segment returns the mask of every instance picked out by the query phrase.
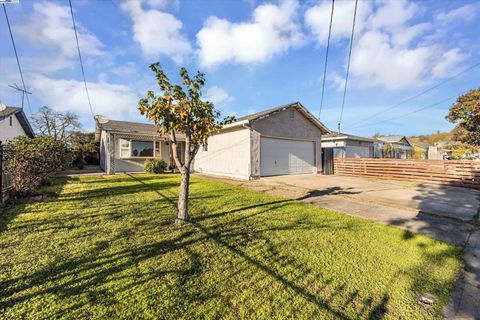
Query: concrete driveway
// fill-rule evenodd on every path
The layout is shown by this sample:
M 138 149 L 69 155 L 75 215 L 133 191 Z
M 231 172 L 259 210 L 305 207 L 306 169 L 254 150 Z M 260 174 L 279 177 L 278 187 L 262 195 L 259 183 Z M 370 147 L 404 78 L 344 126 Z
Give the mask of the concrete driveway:
M 209 178 L 244 186 L 251 189 L 289 198 L 304 201 L 320 207 L 334 210 L 382 223 L 392 225 L 411 231 L 420 233 L 461 246 L 465 249 L 464 268 L 455 286 L 452 301 L 445 311 L 445 317 L 449 319 L 480 319 L 480 248 L 480 225 L 479 208 L 480 190 L 432 184 L 383 179 L 374 179 L 332 175 L 328 176 L 318 175 L 291 175 L 270 177 L 251 181 L 245 181 L 207 176 Z
M 307 191 L 307 196 L 314 198 L 333 196 L 345 198 L 363 203 L 368 202 L 375 204 L 412 211 L 416 213 L 430 214 L 465 221 L 471 221 L 478 218 L 480 190 L 423 183 L 417 183 L 405 181 L 373 179 L 332 175 L 328 176 L 320 175 L 291 175 L 262 178 L 260 182 L 290 186 Z

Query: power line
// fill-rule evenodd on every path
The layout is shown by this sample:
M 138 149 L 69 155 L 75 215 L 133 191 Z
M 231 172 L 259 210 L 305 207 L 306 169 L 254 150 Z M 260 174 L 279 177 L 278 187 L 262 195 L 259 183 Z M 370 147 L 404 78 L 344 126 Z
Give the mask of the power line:
M 95 117 L 92 106 L 90 98 L 86 80 L 84 68 L 78 38 L 76 26 L 73 11 L 71 0 L 69 0 L 69 3 L 72 20 L 75 36 L 78 53 L 81 69 L 82 74 L 85 88 L 89 106 L 92 116 L 93 117 Z
M 334 1 L 336 0 L 332 0 L 331 12 L 330 19 L 328 36 L 327 43 L 325 60 L 323 77 L 322 90 L 320 107 L 319 114 L 319 120 L 320 118 L 323 105 L 324 93 L 325 88 L 326 74 L 328 59 L 329 49 L 331 34 L 333 17 L 334 9 Z
M 401 105 L 427 93 L 433 90 L 461 75 L 471 70 L 480 66 L 480 62 L 477 62 L 458 73 L 440 82 L 435 85 L 420 92 L 408 98 L 403 100 L 396 104 L 383 110 L 378 112 L 367 118 L 365 118 L 356 122 L 352 123 L 348 128 L 348 129 L 356 127 L 355 126 L 355 125 L 372 119 L 386 112 L 396 108 Z
M 374 125 L 385 122 L 388 122 L 414 114 L 424 110 L 438 105 L 444 102 L 452 99 L 458 97 L 458 95 L 455 95 L 441 100 L 430 105 L 416 109 L 412 111 L 401 115 L 386 119 L 381 120 L 376 122 L 358 126 L 350 128 L 351 129 L 361 128 Z
M 355 0 L 355 4 L 353 20 L 351 36 L 350 43 L 349 53 L 347 67 L 343 97 L 341 111 L 339 120 L 338 125 L 338 132 L 342 131 L 341 130 L 341 123 L 342 121 L 345 102 L 347 88 L 349 73 L 350 64 L 352 51 L 354 36 L 356 17 L 356 16 L 358 0 Z
M 12 43 L 14 51 L 16 58 L 17 64 L 21 79 L 23 87 L 24 92 L 28 92 L 26 88 L 26 87 L 19 59 L 14 39 L 9 20 L 5 4 L 3 4 L 2 3 L 4 12 Z M 26 96 L 30 114 L 32 114 L 32 112 L 28 94 Z M 22 110 L 23 108 L 23 101 L 22 103 Z M 23 95 L 22 97 L 22 102 L 23 100 Z

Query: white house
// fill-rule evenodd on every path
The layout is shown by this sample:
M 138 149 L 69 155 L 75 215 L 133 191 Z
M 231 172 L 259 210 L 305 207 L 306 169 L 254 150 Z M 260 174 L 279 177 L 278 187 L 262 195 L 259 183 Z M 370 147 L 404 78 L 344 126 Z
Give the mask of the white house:
M 240 118 L 235 122 L 226 126 L 217 134 L 208 139 L 208 143 L 198 153 L 195 159 L 194 166 L 195 171 L 211 174 L 247 179 L 264 176 L 311 173 L 321 173 L 322 166 L 321 135 L 331 132 L 299 102 L 294 102 Z
M 4 104 L 0 104 L 0 141 L 4 143 L 18 136 L 23 136 L 34 137 L 34 133 L 26 116 L 22 109 L 15 107 L 7 106 Z
M 197 172 L 247 179 L 263 176 L 309 173 L 318 173 L 322 171 L 321 135 L 331 132 L 303 106 L 298 101 L 254 114 L 239 118 L 233 123 L 224 126 L 220 132 L 210 137 L 205 145 L 201 147 L 194 161 L 193 168 Z M 173 166 L 171 145 L 168 136 L 158 134 L 154 125 L 110 120 L 101 116 L 96 116 L 96 140 L 100 142 L 100 158 L 101 168 L 108 173 L 143 171 L 143 162 L 149 158 L 163 158 L 169 165 Z M 184 137 L 180 135 L 178 141 L 184 141 Z M 180 142 L 180 148 L 184 148 L 184 144 Z
M 348 134 L 341 132 L 332 132 L 322 136 L 322 148 L 333 148 L 333 157 L 340 158 L 374 158 L 374 139 Z

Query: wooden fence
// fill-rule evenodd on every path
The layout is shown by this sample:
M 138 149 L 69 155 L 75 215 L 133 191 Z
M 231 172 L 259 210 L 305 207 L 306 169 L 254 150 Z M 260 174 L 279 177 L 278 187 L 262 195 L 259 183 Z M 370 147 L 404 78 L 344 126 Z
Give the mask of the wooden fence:
M 334 158 L 334 170 L 335 174 L 343 175 L 388 178 L 413 180 L 475 188 L 480 188 L 480 161 L 476 160 L 425 160 L 403 159 L 382 159 L 360 158 Z

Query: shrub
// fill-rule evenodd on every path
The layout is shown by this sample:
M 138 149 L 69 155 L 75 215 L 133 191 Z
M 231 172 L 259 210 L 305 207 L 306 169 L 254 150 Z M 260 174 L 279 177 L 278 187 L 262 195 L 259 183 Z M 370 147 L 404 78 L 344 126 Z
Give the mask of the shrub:
M 166 170 L 167 166 L 167 164 L 164 160 L 160 159 L 146 159 L 144 163 L 144 171 L 147 173 L 153 173 L 157 174 L 162 173 Z
M 73 160 L 73 154 L 66 143 L 49 137 L 40 136 L 32 139 L 27 137 L 17 137 L 8 142 L 6 150 L 6 163 L 7 169 L 11 177 L 12 188 L 19 194 L 24 196 L 32 193 L 41 185 L 46 182 L 50 175 L 69 166 Z

